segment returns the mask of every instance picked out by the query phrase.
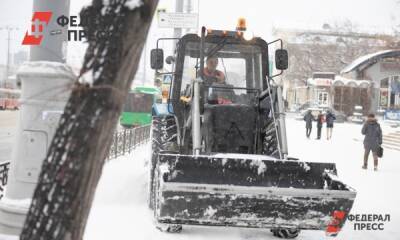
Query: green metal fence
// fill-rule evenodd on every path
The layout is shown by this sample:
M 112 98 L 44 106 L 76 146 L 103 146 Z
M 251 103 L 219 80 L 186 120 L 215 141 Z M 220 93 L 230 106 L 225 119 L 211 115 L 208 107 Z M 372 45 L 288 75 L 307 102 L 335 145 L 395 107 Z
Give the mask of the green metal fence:
M 138 146 L 145 143 L 149 140 L 150 136 L 150 125 L 141 126 L 129 129 L 122 129 L 118 131 L 114 134 L 108 157 L 108 159 L 113 159 L 131 152 Z

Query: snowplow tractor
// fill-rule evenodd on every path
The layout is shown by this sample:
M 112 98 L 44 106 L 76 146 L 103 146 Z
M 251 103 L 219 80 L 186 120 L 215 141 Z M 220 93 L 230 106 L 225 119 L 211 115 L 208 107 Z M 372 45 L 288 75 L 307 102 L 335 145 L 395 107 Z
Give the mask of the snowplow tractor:
M 150 164 L 149 203 L 159 228 L 169 232 L 180 232 L 183 225 L 200 225 L 257 228 L 269 228 L 274 236 L 282 238 L 295 238 L 301 229 L 322 230 L 333 236 L 337 235 L 344 224 L 353 204 L 356 194 L 355 190 L 338 180 L 335 163 L 320 163 L 288 157 L 288 150 L 281 88 L 275 84 L 270 70 L 268 44 L 260 38 L 244 39 L 243 32 L 207 30 L 203 28 L 200 36 L 193 34 L 188 34 L 179 39 L 171 71 L 166 73 L 163 64 L 163 49 L 154 50 L 151 61 L 158 74 L 172 74 L 173 78 L 168 97 L 164 103 L 155 105 L 153 111 L 152 134 L 152 158 Z M 275 66 L 279 74 L 288 67 L 287 53 L 282 47 L 282 41 L 278 40 L 271 43 L 281 43 L 281 47 L 275 53 Z

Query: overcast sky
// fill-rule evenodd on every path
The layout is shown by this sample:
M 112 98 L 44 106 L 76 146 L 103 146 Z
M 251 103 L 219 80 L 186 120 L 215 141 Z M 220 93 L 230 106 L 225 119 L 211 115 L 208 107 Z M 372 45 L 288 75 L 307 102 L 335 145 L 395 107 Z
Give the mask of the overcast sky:
M 343 21 L 347 19 L 360 26 L 363 31 L 382 32 L 390 33 L 391 29 L 395 22 L 400 23 L 400 0 L 275 0 L 199 0 L 192 0 L 193 10 L 199 13 L 199 26 L 205 26 L 216 29 L 234 29 L 238 17 L 246 17 L 249 28 L 257 35 L 270 39 L 272 27 L 321 29 L 323 24 Z M 20 29 L 12 32 L 11 53 L 28 48 L 21 46 L 23 35 L 30 25 L 32 6 L 33 0 L 0 0 L 0 28 L 9 25 Z M 69 46 L 68 55 L 69 61 L 75 64 L 79 63 L 84 51 L 79 50 L 84 48 L 82 43 L 74 43 Z M 171 35 L 173 30 L 159 29 L 154 22 L 148 41 L 148 49 L 152 48 L 157 37 Z M 4 64 L 6 60 L 6 31 L 0 29 L 0 64 Z M 84 3 L 90 2 L 90 0 L 71 0 L 71 15 L 77 15 Z M 159 8 L 164 8 L 170 12 L 174 12 L 175 0 L 160 0 Z

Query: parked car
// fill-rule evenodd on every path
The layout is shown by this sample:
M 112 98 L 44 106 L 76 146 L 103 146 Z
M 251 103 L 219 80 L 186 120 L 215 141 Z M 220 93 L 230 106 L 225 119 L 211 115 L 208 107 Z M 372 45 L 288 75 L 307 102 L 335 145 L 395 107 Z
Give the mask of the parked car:
M 314 107 L 318 107 L 318 105 L 311 101 L 307 101 L 309 102 L 306 102 L 302 104 L 296 104 L 294 107 L 296 112 L 300 112 L 309 108 Z
M 348 119 L 352 122 L 355 123 L 360 124 L 364 123 L 365 119 L 363 115 L 363 107 L 358 105 L 357 104 L 354 108 L 354 110 L 353 115 Z
M 336 118 L 335 122 L 340 123 L 345 123 L 343 122 L 347 121 L 347 115 L 340 111 L 334 110 L 336 109 L 329 108 L 330 111 L 334 114 Z

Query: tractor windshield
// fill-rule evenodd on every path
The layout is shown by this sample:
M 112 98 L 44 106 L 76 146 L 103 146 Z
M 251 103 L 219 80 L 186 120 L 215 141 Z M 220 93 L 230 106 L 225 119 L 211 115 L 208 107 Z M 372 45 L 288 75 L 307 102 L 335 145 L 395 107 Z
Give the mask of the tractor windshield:
M 205 59 L 203 75 L 205 91 L 208 97 L 220 95 L 225 97 L 227 103 L 245 103 L 241 100 L 246 99 L 254 98 L 257 93 L 262 89 L 262 81 L 263 77 L 262 70 L 262 51 L 260 47 L 255 45 L 239 44 L 226 43 L 218 46 L 218 43 L 205 43 Z M 200 77 L 200 69 L 199 46 L 199 42 L 189 42 L 186 47 L 181 89 L 182 94 L 186 92 L 191 83 L 191 80 Z

